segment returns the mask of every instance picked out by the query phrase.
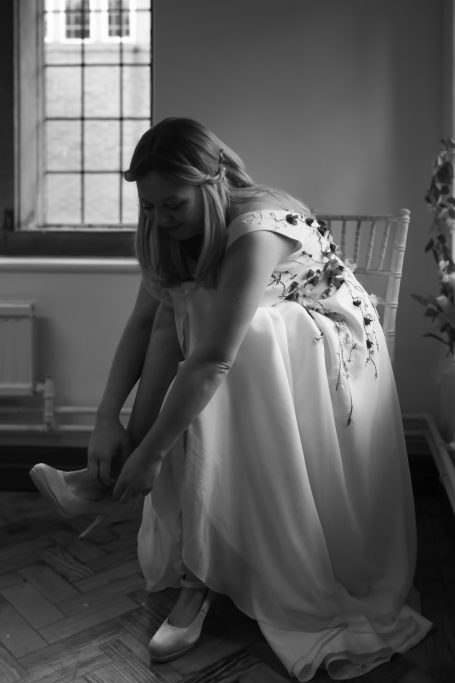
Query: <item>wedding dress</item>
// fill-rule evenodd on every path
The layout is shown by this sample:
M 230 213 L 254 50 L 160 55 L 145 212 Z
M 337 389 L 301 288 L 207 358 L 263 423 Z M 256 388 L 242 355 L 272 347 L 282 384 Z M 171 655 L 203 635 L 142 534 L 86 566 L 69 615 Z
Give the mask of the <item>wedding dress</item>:
M 392 369 L 376 309 L 350 269 L 341 260 L 323 222 L 280 209 L 245 213 L 230 223 L 228 245 L 253 230 L 269 230 L 288 236 L 296 245 L 293 253 L 272 275 L 230 372 L 205 409 L 191 425 L 180 443 L 166 458 L 152 494 L 146 497 L 138 545 L 141 566 L 151 592 L 179 584 L 183 564 L 215 591 L 229 596 L 242 611 L 257 621 L 267 641 L 292 675 L 300 681 L 310 680 L 321 665 L 333 679 L 351 678 L 366 672 L 420 642 L 432 624 L 406 604 L 414 576 L 416 545 L 413 499 L 400 410 Z M 172 292 L 177 330 L 185 357 L 194 349 L 204 331 L 214 292 L 186 283 Z

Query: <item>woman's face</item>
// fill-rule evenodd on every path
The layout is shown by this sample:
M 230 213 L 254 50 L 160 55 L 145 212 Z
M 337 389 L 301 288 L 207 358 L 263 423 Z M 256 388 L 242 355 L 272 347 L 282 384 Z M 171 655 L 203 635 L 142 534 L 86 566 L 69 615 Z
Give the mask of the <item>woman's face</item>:
M 155 171 L 151 171 L 137 181 L 139 200 L 145 215 L 156 228 L 166 233 L 174 239 L 183 241 L 191 239 L 204 232 L 204 210 L 202 194 L 200 187 L 173 181 L 159 174 Z

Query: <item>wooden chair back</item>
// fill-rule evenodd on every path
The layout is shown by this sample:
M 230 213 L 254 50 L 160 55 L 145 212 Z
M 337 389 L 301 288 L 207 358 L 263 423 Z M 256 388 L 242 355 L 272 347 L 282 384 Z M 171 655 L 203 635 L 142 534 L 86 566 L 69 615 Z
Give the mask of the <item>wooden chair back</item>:
M 410 215 L 410 210 L 402 209 L 395 215 L 318 214 L 317 217 L 324 220 L 341 252 L 341 256 L 348 264 L 355 263 L 354 273 L 369 294 L 375 295 L 377 299 L 376 305 L 382 324 L 390 357 L 393 363 L 394 357 L 396 319 L 403 265 Z

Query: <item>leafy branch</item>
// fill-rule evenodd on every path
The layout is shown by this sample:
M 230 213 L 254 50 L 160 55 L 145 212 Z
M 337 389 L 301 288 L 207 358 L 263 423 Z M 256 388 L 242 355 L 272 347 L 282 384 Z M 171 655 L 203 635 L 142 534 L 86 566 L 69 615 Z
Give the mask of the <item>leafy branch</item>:
M 454 179 L 455 139 L 441 140 L 441 150 L 434 162 L 432 179 L 425 200 L 433 215 L 433 219 L 430 229 L 430 238 L 425 248 L 425 252 L 431 252 L 437 265 L 439 280 L 439 296 L 429 295 L 425 297 L 416 294 L 412 295 L 421 305 L 425 306 L 425 316 L 429 317 L 435 325 L 438 325 L 440 334 L 427 333 L 423 336 L 432 337 L 447 345 L 450 354 L 455 355 L 455 264 L 453 258 L 452 244 L 455 238 L 455 199 L 453 195 Z

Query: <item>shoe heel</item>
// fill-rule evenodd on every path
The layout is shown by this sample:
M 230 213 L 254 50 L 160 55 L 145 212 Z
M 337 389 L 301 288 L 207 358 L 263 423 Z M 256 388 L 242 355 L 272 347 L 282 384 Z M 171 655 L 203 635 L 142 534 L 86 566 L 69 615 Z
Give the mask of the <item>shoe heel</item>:
M 81 532 L 78 536 L 78 539 L 83 539 L 87 537 L 92 530 L 101 525 L 106 521 L 105 515 L 101 515 L 101 514 L 96 516 L 94 520 L 90 523 L 86 529 Z

